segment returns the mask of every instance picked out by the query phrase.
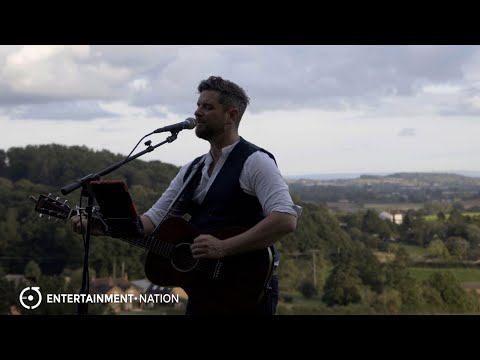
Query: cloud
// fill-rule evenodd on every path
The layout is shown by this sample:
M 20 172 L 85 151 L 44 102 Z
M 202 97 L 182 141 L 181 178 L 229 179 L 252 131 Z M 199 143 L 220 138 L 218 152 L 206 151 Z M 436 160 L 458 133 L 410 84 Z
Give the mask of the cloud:
M 375 108 L 381 105 L 382 98 L 393 96 L 413 96 L 425 89 L 430 92 L 438 84 L 451 84 L 452 88 L 459 87 L 466 78 L 476 79 L 478 49 L 474 46 L 349 46 L 195 46 L 35 46 L 13 47 L 0 53 L 0 104 L 18 104 L 88 100 L 124 101 L 133 106 L 148 108 L 154 106 L 164 107 L 170 112 L 189 115 L 195 111 L 198 83 L 211 75 L 219 75 L 236 82 L 245 88 L 252 100 L 250 110 L 255 113 L 272 110 L 293 110 L 297 108 L 347 109 Z
M 0 113 L 2 113 L 11 119 L 34 119 L 57 120 L 90 120 L 107 117 L 115 117 L 119 115 L 101 108 L 97 102 L 87 101 L 81 102 L 66 102 L 61 104 L 55 103 L 36 104 L 11 107 L 4 108 Z
M 114 66 L 95 55 L 89 46 L 65 46 L 61 45 L 49 46 L 36 46 L 24 46 L 6 55 L 0 73 L 0 92 L 4 95 L 1 100 L 2 104 L 19 103 L 23 100 L 24 104 L 35 102 L 37 103 L 50 102 L 54 99 L 59 102 L 72 100 L 93 99 L 97 100 L 114 98 L 119 95 L 118 87 L 124 83 L 130 76 L 130 70 L 125 66 Z
M 416 135 L 416 129 L 414 128 L 403 128 L 398 132 L 398 136 L 405 137 L 415 137 Z
M 467 96 L 461 97 L 463 98 L 458 99 L 456 104 L 448 108 L 443 108 L 439 110 L 439 114 L 445 116 L 473 116 L 477 117 L 480 116 L 480 93 L 479 95 Z
M 474 118 L 480 116 L 480 46 L 290 46 L 107 46 L 93 45 L 89 46 L 0 46 L 0 143 L 4 147 L 53 142 L 87 146 L 127 154 L 142 136 L 157 128 L 181 121 L 195 113 L 197 97 L 197 87 L 200 81 L 211 75 L 218 75 L 236 82 L 246 90 L 252 100 L 240 129 L 242 136 L 274 153 L 282 170 L 287 173 L 439 170 L 451 168 L 478 169 L 480 122 Z M 154 159 L 181 165 L 208 150 L 208 143 L 197 139 L 194 132 L 181 132 L 180 141 L 147 156 Z M 153 139 L 161 142 L 163 133 Z

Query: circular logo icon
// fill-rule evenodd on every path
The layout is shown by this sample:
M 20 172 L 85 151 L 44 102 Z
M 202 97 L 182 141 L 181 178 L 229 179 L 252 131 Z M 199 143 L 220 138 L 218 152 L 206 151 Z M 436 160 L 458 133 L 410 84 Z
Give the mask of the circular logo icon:
M 41 303 L 42 299 L 42 295 L 39 289 L 39 287 L 25 287 L 27 288 L 23 289 L 21 293 L 20 292 L 19 300 L 21 304 L 24 308 L 32 310 L 38 307 Z M 36 303 L 35 304 L 35 299 L 37 299 Z M 24 294 L 28 292 L 30 293 L 28 294 Z

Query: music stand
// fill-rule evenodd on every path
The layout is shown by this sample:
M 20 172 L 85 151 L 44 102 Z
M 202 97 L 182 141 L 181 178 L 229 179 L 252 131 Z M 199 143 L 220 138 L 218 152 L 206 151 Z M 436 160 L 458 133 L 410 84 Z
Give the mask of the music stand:
M 90 182 L 92 191 L 99 207 L 103 218 L 108 227 L 108 232 L 112 237 L 121 238 L 130 238 L 143 236 L 143 227 L 139 216 L 132 200 L 126 182 L 119 180 L 100 180 Z

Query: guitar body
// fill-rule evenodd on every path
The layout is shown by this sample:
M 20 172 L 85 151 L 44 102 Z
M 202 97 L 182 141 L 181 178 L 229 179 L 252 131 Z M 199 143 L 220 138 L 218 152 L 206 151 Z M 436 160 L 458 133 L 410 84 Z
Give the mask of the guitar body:
M 189 222 L 182 218 L 168 218 L 155 232 L 153 237 L 161 241 L 163 249 L 149 250 L 145 265 L 145 272 L 147 277 L 152 283 L 162 286 L 183 288 L 196 305 L 202 308 L 206 314 L 236 314 L 253 312 L 262 296 L 266 285 L 271 277 L 273 269 L 273 254 L 270 248 L 253 251 L 220 259 L 193 259 L 190 250 L 190 246 L 193 242 L 194 238 L 200 234 Z M 243 227 L 221 229 L 210 234 L 222 240 L 245 231 Z M 168 256 L 158 255 L 166 252 Z

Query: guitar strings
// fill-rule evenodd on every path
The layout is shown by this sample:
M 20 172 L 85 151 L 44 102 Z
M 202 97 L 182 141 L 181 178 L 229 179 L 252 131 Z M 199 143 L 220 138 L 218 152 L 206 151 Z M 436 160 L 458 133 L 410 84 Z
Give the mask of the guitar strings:
M 192 257 L 185 253 L 178 255 L 171 255 L 171 252 L 176 248 L 175 244 L 164 241 L 158 241 L 153 237 L 151 236 L 147 238 L 138 238 L 135 240 L 125 239 L 130 243 L 137 246 L 145 248 L 151 250 L 157 254 L 162 255 L 166 257 L 179 264 L 190 266 L 196 263 L 198 264 L 193 269 L 204 272 L 208 272 L 212 271 L 211 264 L 206 264 L 202 265 L 205 261 L 205 259 L 198 259 L 198 261 Z M 92 227 L 103 232 L 103 226 L 94 218 L 97 222 L 93 221 Z M 150 240 L 153 244 L 147 244 Z M 165 245 L 167 249 L 162 249 Z M 143 241 L 146 244 L 142 244 Z
M 164 240 L 159 240 L 152 236 L 145 238 L 141 238 L 134 240 L 127 240 L 134 245 L 136 245 L 150 250 L 157 254 L 164 256 L 179 264 L 190 266 L 197 262 L 197 264 L 193 269 L 205 272 L 210 272 L 212 264 L 203 264 L 205 259 L 195 259 L 188 254 L 184 253 L 176 254 L 172 254 L 176 248 L 175 244 L 168 242 Z
M 145 238 L 137 238 L 136 240 L 130 239 L 124 239 L 128 242 L 141 247 L 151 250 L 160 255 L 162 255 L 170 259 L 178 264 L 189 266 L 196 265 L 193 269 L 205 272 L 210 272 L 213 265 L 214 264 L 207 261 L 210 259 L 195 259 L 190 255 L 184 252 L 179 254 L 178 253 L 170 254 L 175 251 L 176 245 L 173 243 L 156 239 L 153 235 Z M 93 212 L 91 228 L 106 234 L 104 230 L 104 226 Z M 66 214 L 67 210 L 63 206 L 61 210 L 49 210 L 49 214 L 58 217 L 62 214 Z M 81 221 L 82 233 L 84 230 L 83 221 Z M 82 214 L 80 210 L 78 212 L 81 220 Z M 68 213 L 70 212 L 69 208 L 67 205 Z M 65 219 L 67 221 L 68 214 Z M 145 244 L 141 244 L 144 240 Z
M 134 245 L 151 250 L 160 255 L 162 255 L 181 265 L 185 265 L 189 267 L 197 263 L 193 269 L 205 272 L 210 272 L 212 264 L 205 263 L 205 259 L 195 259 L 187 253 L 171 254 L 176 248 L 175 244 L 169 242 L 156 239 L 153 235 L 145 238 L 127 239 L 126 240 Z M 93 217 L 92 228 L 104 232 L 104 228 L 97 217 Z
M 175 244 L 165 241 L 157 240 L 154 236 L 150 236 L 146 238 L 138 238 L 135 240 L 125 239 L 130 243 L 134 245 L 148 249 L 153 251 L 157 254 L 162 255 L 181 265 L 191 266 L 197 263 L 193 269 L 198 270 L 204 272 L 210 272 L 212 264 L 205 263 L 205 259 L 195 259 L 191 256 L 185 253 L 171 255 L 171 252 L 175 250 L 176 247 Z M 92 228 L 99 230 L 103 232 L 103 227 L 98 221 L 98 219 L 94 218 L 95 221 L 92 224 Z M 150 240 L 151 244 L 147 244 Z M 161 248 L 166 246 L 166 248 L 164 249 Z M 142 244 L 143 241 L 146 244 Z

